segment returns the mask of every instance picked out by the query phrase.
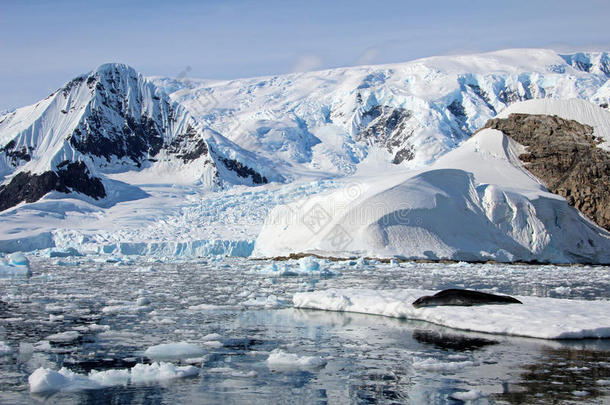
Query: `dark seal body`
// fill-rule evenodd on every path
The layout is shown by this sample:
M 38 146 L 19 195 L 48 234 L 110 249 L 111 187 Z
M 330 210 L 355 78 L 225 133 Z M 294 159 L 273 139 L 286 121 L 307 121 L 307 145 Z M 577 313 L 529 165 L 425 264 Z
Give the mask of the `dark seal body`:
M 478 305 L 501 304 L 522 304 L 522 302 L 512 297 L 499 295 L 464 289 L 447 289 L 437 293 L 432 296 L 423 296 L 414 301 L 412 305 L 416 308 L 432 306 L 469 306 Z

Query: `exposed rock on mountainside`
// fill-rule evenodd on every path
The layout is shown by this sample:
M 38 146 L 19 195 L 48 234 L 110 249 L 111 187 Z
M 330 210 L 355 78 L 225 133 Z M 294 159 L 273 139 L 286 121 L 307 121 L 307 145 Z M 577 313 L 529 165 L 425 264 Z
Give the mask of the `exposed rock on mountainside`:
M 104 198 L 106 194 L 105 188 L 99 178 L 91 176 L 87 167 L 83 162 L 78 162 L 68 163 L 67 161 L 56 171 L 48 171 L 41 174 L 33 174 L 29 172 L 20 172 L 6 185 L 0 186 L 0 211 L 7 209 L 16 205 L 23 201 L 28 202 L 35 202 L 51 191 L 57 191 L 65 193 L 78 192 L 86 195 L 95 199 Z
M 411 112 L 403 108 L 394 108 L 387 106 L 377 105 L 362 113 L 358 132 L 356 138 L 357 141 L 385 147 L 389 153 L 394 155 L 393 163 L 398 164 L 405 160 L 411 160 L 413 156 L 412 148 L 406 142 L 409 137 L 413 134 L 414 130 L 408 128 L 408 120 L 413 117 Z
M 549 190 L 566 198 L 569 204 L 578 209 L 604 229 L 610 230 L 610 153 L 596 146 L 603 141 L 593 135 L 593 128 L 573 120 L 567 120 L 556 116 L 523 114 L 511 114 L 506 119 L 497 118 L 489 121 L 484 127 L 499 130 L 521 144 L 527 147 L 527 152 L 519 156 L 527 169 L 544 183 Z

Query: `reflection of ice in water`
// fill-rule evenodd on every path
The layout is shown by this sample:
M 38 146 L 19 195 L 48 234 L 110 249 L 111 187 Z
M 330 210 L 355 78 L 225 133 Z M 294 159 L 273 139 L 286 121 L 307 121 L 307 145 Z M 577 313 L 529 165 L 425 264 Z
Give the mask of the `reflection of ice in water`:
M 270 402 L 365 402 L 369 401 L 446 403 L 453 398 L 530 403 L 554 399 L 587 400 L 609 394 L 610 368 L 609 343 L 602 341 L 555 342 L 460 332 L 424 323 L 372 316 L 291 309 L 291 296 L 296 292 L 338 287 L 399 288 L 430 288 L 466 287 L 492 289 L 500 293 L 587 299 L 608 297 L 610 272 L 608 268 L 447 264 L 385 264 L 363 261 L 318 263 L 327 273 L 305 271 L 298 261 L 282 262 L 280 267 L 289 269 L 290 276 L 255 270 L 269 265 L 244 259 L 206 260 L 196 263 L 154 264 L 155 272 L 132 271 L 151 265 L 146 263 L 96 263 L 80 258 L 76 266 L 58 266 L 49 261 L 32 260 L 33 278 L 0 279 L 0 338 L 13 352 L 0 357 L 0 402 L 34 402 L 27 390 L 27 377 L 39 367 L 58 369 L 62 366 L 85 376 L 93 370 L 130 370 L 136 365 L 153 361 L 144 356 L 147 348 L 179 341 L 199 349 L 191 359 L 173 358 L 175 366 L 193 365 L 201 368 L 200 376 L 170 382 L 139 384 L 55 394 L 53 402 L 74 403 L 96 401 L 221 403 Z M 327 363 L 318 367 L 270 367 L 267 361 L 274 350 L 291 355 L 286 359 L 321 358 Z M 49 339 L 49 336 L 69 336 L 75 339 Z

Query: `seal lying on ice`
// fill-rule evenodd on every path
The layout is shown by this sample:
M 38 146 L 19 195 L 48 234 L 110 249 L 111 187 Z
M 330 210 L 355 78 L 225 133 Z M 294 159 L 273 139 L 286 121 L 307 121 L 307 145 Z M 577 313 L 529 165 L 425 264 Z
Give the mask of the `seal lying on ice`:
M 463 289 L 447 289 L 442 291 L 441 291 L 432 296 L 423 296 L 414 301 L 412 305 L 416 308 L 432 306 L 470 306 L 477 305 L 500 304 L 522 304 L 522 302 L 512 297 L 492 294 L 471 290 Z

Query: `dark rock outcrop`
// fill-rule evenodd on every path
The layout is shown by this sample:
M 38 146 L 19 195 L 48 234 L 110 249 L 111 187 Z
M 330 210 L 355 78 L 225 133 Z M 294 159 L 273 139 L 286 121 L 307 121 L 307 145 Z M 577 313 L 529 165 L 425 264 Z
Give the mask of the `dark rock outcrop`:
M 388 152 L 394 154 L 393 163 L 398 164 L 404 161 L 413 159 L 414 155 L 410 146 L 406 146 L 406 141 L 413 133 L 412 129 L 408 129 L 408 122 L 412 117 L 412 112 L 403 108 L 378 105 L 362 112 L 360 128 L 356 138 L 357 141 L 362 141 L 377 145 L 385 146 Z
M 246 178 L 251 178 L 254 184 L 268 184 L 268 179 L 253 169 L 247 166 L 236 160 L 219 156 L 216 158 L 218 158 L 228 170 L 235 172 L 239 177 Z
M 526 152 L 520 156 L 527 169 L 545 184 L 549 191 L 565 197 L 569 203 L 606 230 L 610 230 L 610 153 L 597 147 L 601 140 L 594 136 L 592 127 L 581 124 L 576 121 L 563 119 L 556 116 L 523 114 L 511 114 L 505 119 L 496 118 L 487 122 L 485 127 L 499 130 L 519 143 L 527 147 Z
M 13 166 L 17 166 L 20 161 L 29 162 L 31 159 L 31 152 L 33 148 L 28 148 L 24 146 L 17 148 L 14 140 L 10 140 L 4 147 L 0 147 L 0 153 L 4 152 L 9 159 L 10 159 Z
M 70 163 L 66 162 L 59 163 L 57 171 L 47 171 L 40 174 L 33 174 L 29 172 L 21 172 L 14 176 L 8 184 L 0 186 L 0 211 L 13 207 L 24 201 L 29 203 L 37 201 L 51 191 L 58 191 L 63 193 L 78 192 L 86 195 L 95 199 L 103 198 L 107 195 L 103 185 L 99 178 L 90 176 L 89 170 L 85 163 L 81 162 L 74 162 Z

